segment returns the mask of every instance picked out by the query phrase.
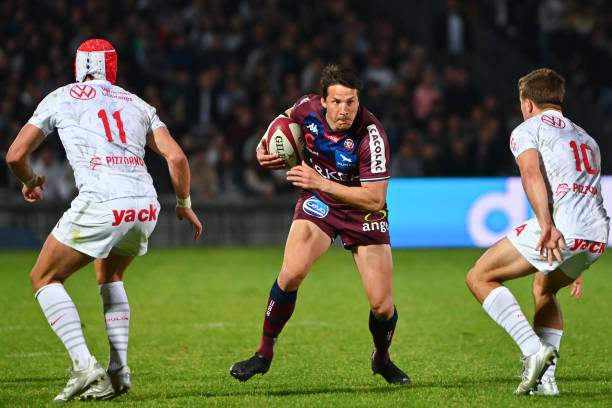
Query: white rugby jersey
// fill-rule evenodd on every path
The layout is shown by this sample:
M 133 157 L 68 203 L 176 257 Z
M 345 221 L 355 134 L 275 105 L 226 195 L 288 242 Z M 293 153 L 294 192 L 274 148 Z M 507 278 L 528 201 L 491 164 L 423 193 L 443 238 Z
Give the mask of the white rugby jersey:
M 553 211 L 552 215 L 556 226 L 567 238 L 578 238 L 606 243 L 608 239 L 609 219 L 606 214 L 600 189 L 600 175 L 601 162 L 600 149 L 594 139 L 560 112 L 553 110 L 548 110 L 525 121 L 513 130 L 510 140 L 510 148 L 516 158 L 526 150 L 534 148 L 540 153 L 548 182 L 550 186 L 549 199 L 552 203 Z
M 45 136 L 57 128 L 69 162 L 73 169 L 79 194 L 87 200 L 98 202 L 125 197 L 136 197 L 157 196 L 152 179 L 148 172 L 144 162 L 146 135 L 158 127 L 165 126 L 158 117 L 155 109 L 135 95 L 105 80 L 92 80 L 87 82 L 70 84 L 59 88 L 48 95 L 41 102 L 28 122 L 42 130 Z

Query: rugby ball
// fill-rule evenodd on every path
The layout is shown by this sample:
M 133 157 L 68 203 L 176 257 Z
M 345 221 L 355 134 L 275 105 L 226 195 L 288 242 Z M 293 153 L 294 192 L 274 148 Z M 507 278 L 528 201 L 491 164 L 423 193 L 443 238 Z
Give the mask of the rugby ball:
M 299 124 L 289 117 L 279 116 L 272 121 L 268 127 L 265 134 L 266 145 L 269 154 L 278 154 L 288 168 L 292 168 L 301 162 L 304 157 L 304 138 Z

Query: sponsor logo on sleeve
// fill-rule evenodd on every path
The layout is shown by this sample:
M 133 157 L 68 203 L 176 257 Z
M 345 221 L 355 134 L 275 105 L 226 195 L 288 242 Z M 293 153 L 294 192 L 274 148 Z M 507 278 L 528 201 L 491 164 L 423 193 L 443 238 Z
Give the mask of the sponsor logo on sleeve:
M 516 152 L 517 150 L 517 143 L 514 137 L 515 136 L 512 136 L 510 142 L 510 147 L 513 152 Z
M 302 208 L 305 213 L 314 217 L 319 218 L 323 218 L 327 215 L 329 211 L 329 207 L 319 199 L 314 196 L 304 201 Z
M 386 172 L 386 162 L 385 147 L 384 142 L 375 124 L 371 124 L 367 128 L 370 138 L 369 144 L 371 157 L 371 173 L 382 173 Z

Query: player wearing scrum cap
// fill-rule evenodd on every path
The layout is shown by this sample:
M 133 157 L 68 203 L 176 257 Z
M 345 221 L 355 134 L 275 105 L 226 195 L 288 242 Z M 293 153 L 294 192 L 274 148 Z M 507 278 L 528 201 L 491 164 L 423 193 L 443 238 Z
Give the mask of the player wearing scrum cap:
M 200 236 L 203 227 L 190 206 L 190 172 L 186 157 L 152 107 L 135 95 L 115 85 L 117 66 L 117 55 L 112 45 L 103 39 L 92 39 L 81 44 L 76 53 L 75 70 L 76 82 L 59 88 L 45 97 L 9 148 L 7 162 L 14 175 L 23 182 L 22 194 L 26 201 L 35 202 L 43 199 L 45 176 L 33 173 L 28 157 L 56 128 L 73 171 L 79 193 L 46 240 L 30 276 L 35 295 L 52 329 L 64 344 L 73 362 L 73 368 L 66 387 L 55 397 L 54 402 L 64 402 L 77 398 L 107 399 L 128 391 L 131 386 L 131 374 L 127 362 L 127 352 L 130 310 L 122 279 L 127 267 L 136 256 L 146 254 L 149 237 L 155 227 L 160 209 L 153 183 L 144 163 L 145 144 L 167 160 L 171 180 L 177 197 L 176 215 L 180 219 L 186 218 L 194 228 L 194 240 Z M 77 310 L 63 284 L 72 274 L 93 260 L 102 299 L 110 351 L 109 368 L 105 371 L 90 353 L 84 338 Z
M 508 332 L 522 351 L 523 375 L 515 394 L 555 395 L 559 394 L 554 375 L 563 326 L 560 308 L 556 298 L 557 291 L 579 278 L 584 271 L 601 256 L 608 240 L 609 224 L 600 190 L 601 164 L 600 150 L 595 140 L 563 114 L 561 107 L 565 92 L 565 79 L 554 70 L 543 68 L 529 73 L 518 81 L 519 98 L 524 121 L 511 134 L 510 147 L 518 165 L 526 194 L 536 216 L 518 227 L 484 253 L 467 275 L 467 285 L 488 314 Z M 535 302 L 534 329 L 526 319 L 513 295 L 503 282 L 532 274 L 539 271 L 534 278 L 533 291 Z
M 283 262 L 279 275 L 272 287 L 265 313 L 261 344 L 252 358 L 233 364 L 229 373 L 240 381 L 246 381 L 254 375 L 267 372 L 272 361 L 276 339 L 291 316 L 295 307 L 298 288 L 317 259 L 325 253 L 336 236 L 340 236 L 346 249 L 350 250 L 361 276 L 370 305 L 369 326 L 375 347 L 371 357 L 371 366 L 374 374 L 380 374 L 387 382 L 395 384 L 410 384 L 410 378 L 390 360 L 389 349 L 398 317 L 392 294 L 393 265 L 389 237 L 386 195 L 389 176 L 389 150 L 386 134 L 378 120 L 359 103 L 360 81 L 351 70 L 331 65 L 323 70 L 321 78 L 322 96 L 311 94 L 302 97 L 285 113 L 299 124 L 304 134 L 308 160 L 288 171 L 287 178 L 296 186 L 302 188 L 286 243 Z M 257 150 L 257 159 L 260 165 L 272 169 L 284 168 L 284 164 L 277 154 L 267 154 L 264 139 Z

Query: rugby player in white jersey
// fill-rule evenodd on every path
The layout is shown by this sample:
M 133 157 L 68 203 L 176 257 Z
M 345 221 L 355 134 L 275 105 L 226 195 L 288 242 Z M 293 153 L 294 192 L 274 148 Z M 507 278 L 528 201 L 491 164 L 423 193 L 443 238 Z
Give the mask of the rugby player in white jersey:
M 171 180 L 177 197 L 176 215 L 180 219 L 185 218 L 194 228 L 194 241 L 201 235 L 202 225 L 190 207 L 190 172 L 186 157 L 152 107 L 135 95 L 115 86 L 117 55 L 110 42 L 93 38 L 81 44 L 76 54 L 75 67 L 76 82 L 57 89 L 44 98 L 10 147 L 7 156 L 8 165 L 16 177 L 23 182 L 22 194 L 27 202 L 35 202 L 43 199 L 45 176 L 33 172 L 28 158 L 53 129 L 57 129 L 74 174 L 79 193 L 46 240 L 30 276 L 35 295 L 51 327 L 64 344 L 73 362 L 73 368 L 66 387 L 55 397 L 54 402 L 66 402 L 73 399 L 107 399 L 128 391 L 131 386 L 131 373 L 127 363 L 127 351 L 130 310 L 122 279 L 127 267 L 135 257 L 146 253 L 148 240 L 156 224 L 160 208 L 152 180 L 143 161 L 146 144 L 167 160 Z M 67 278 L 93 260 L 102 299 L 110 352 L 108 369 L 104 370 L 89 351 L 84 338 L 77 309 L 63 285 Z
M 599 146 L 585 131 L 563 115 L 561 107 L 565 92 L 565 79 L 553 70 L 544 68 L 533 71 L 518 81 L 521 109 L 525 121 L 511 133 L 510 148 L 516 159 L 526 194 L 536 216 L 516 228 L 482 255 L 467 275 L 467 285 L 488 314 L 507 331 L 521 349 L 523 368 L 522 380 L 514 394 L 555 395 L 559 393 L 554 376 L 554 370 L 563 328 L 561 312 L 556 299 L 556 292 L 574 281 L 594 262 L 601 256 L 608 240 L 609 224 L 600 190 L 600 176 L 601 160 Z M 536 273 L 533 288 L 535 303 L 534 328 L 528 323 L 512 293 L 503 285 L 505 281 Z

